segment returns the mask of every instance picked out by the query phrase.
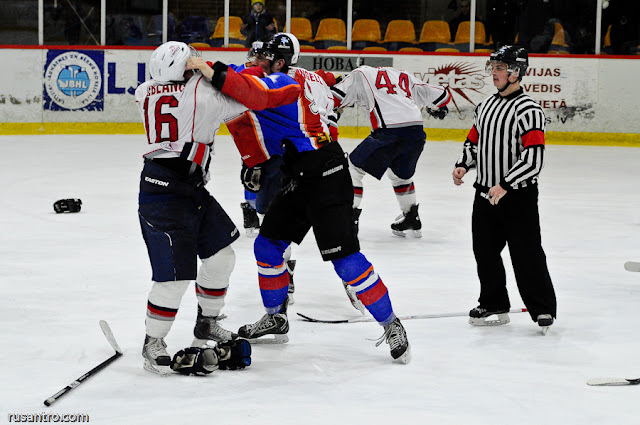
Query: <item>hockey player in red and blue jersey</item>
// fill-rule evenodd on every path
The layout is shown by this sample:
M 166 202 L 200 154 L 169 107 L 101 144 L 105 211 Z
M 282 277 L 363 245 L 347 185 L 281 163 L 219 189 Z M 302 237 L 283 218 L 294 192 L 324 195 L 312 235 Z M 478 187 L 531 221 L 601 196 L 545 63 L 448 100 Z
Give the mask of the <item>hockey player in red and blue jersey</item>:
M 359 299 L 385 330 L 380 342 L 386 341 L 390 345 L 391 357 L 406 364 L 410 358 L 410 348 L 404 327 L 394 313 L 387 288 L 371 264 L 361 252 L 352 216 L 353 192 L 346 156 L 338 143 L 334 140 L 337 128 L 333 111 L 333 96 L 323 80 L 318 74 L 290 66 L 297 63 L 300 48 L 297 39 L 292 34 L 280 33 L 256 49 L 257 60 L 267 77 L 260 80 L 268 87 L 274 89 L 300 85 L 302 91 L 296 103 L 251 113 L 260 117 L 260 129 L 266 141 L 278 141 L 284 148 L 283 165 L 287 181 L 271 204 L 265 216 L 254 246 L 259 276 L 259 284 L 266 313 L 259 321 L 241 327 L 237 332 L 241 337 L 252 339 L 273 335 L 276 342 L 288 342 L 287 296 L 288 280 L 283 254 L 291 242 L 300 243 L 312 228 L 323 260 L 332 262 L 336 272 L 353 290 Z M 238 87 L 226 89 L 214 77 L 213 84 L 235 99 L 242 93 Z M 217 77 L 223 82 L 234 71 L 215 67 Z M 256 127 L 246 118 L 247 132 Z

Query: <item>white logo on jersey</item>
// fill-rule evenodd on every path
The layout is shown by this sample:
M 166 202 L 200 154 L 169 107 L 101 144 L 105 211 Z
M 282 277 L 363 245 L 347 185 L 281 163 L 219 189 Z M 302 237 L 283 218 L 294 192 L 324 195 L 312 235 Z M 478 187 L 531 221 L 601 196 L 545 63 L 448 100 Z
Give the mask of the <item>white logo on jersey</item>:
M 279 75 L 272 74 L 267 77 L 272 80 L 275 84 L 277 82 L 278 76 Z

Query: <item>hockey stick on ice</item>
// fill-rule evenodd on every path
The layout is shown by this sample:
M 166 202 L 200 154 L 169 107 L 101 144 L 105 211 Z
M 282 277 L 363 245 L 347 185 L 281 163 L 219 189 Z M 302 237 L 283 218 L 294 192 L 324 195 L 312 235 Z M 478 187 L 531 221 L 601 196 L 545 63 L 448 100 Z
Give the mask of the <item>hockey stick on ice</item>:
M 627 261 L 624 265 L 625 270 L 632 272 L 640 272 L 640 262 Z
M 296 313 L 306 321 L 310 322 L 319 323 L 340 324 L 347 323 L 370 322 L 375 322 L 375 318 L 365 317 L 361 317 L 350 319 L 327 320 L 314 318 L 300 313 Z M 467 312 L 456 312 L 454 313 L 428 314 L 413 315 L 399 316 L 399 320 L 424 319 L 442 318 L 453 317 L 468 317 L 469 313 Z M 508 313 L 518 313 L 527 312 L 526 308 L 510 309 Z
M 594 378 L 587 381 L 587 385 L 594 386 L 621 386 L 640 385 L 640 378 L 635 379 L 613 378 Z
M 120 357 L 123 353 L 117 343 L 109 326 L 106 321 L 102 320 L 99 323 L 102 330 L 109 343 L 115 351 L 114 355 L 78 378 L 67 386 L 43 402 L 47 406 L 51 405 L 60 398 L 78 386 L 87 379 L 96 374 Z

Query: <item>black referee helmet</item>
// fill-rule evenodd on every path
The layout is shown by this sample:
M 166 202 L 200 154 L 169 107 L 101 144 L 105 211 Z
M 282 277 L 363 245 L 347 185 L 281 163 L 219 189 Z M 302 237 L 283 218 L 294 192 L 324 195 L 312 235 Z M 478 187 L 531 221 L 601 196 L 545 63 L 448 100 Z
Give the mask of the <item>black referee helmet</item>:
M 507 64 L 509 73 L 511 73 L 517 70 L 518 72 L 518 79 L 521 80 L 526 73 L 529 63 L 527 50 L 523 47 L 511 45 L 505 45 L 491 54 L 486 67 L 492 66 L 496 62 L 501 62 Z

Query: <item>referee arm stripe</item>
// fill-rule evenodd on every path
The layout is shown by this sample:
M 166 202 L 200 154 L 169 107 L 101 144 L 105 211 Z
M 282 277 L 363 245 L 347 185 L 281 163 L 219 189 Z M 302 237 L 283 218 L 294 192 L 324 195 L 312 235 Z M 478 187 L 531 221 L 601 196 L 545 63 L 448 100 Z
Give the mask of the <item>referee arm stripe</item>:
M 535 145 L 524 150 L 520 158 L 509 171 L 503 180 L 509 185 L 517 184 L 523 181 L 531 179 L 538 176 L 543 167 L 544 151 L 544 145 Z

